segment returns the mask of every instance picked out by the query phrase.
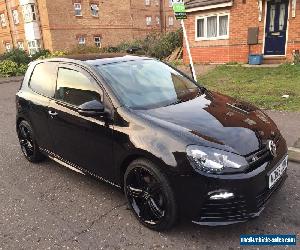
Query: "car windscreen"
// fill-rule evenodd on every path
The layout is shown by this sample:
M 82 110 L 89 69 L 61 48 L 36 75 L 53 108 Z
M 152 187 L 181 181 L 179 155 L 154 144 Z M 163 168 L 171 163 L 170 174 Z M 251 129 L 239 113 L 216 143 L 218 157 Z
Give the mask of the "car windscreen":
M 200 90 L 198 86 L 186 77 L 167 65 L 156 60 L 147 60 L 138 60 L 122 62 L 119 62 L 95 66 L 100 74 L 109 85 L 123 105 L 133 109 L 147 109 L 156 108 L 190 100 L 198 96 Z

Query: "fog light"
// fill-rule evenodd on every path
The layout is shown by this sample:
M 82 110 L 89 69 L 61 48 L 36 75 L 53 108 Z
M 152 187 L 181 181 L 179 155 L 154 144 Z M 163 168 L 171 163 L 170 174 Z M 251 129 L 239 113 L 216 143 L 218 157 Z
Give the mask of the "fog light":
M 234 194 L 229 192 L 214 192 L 210 197 L 211 200 L 215 200 L 226 199 L 233 198 L 234 196 Z

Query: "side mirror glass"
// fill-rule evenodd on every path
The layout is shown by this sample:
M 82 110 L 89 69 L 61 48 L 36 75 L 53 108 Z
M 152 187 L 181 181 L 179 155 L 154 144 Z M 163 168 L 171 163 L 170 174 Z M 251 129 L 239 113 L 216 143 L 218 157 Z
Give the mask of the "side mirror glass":
M 105 109 L 103 104 L 97 100 L 92 100 L 94 101 L 91 101 L 84 103 L 78 107 L 78 113 L 84 116 L 90 117 L 99 116 L 104 116 L 105 112 Z

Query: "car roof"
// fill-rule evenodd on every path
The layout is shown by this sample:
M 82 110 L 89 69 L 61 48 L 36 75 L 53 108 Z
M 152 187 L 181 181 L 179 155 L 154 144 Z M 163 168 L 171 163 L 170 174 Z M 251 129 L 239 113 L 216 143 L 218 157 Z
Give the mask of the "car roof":
M 105 54 L 86 54 L 72 55 L 68 55 L 58 58 L 54 58 L 43 60 L 45 61 L 49 61 L 70 62 L 78 62 L 85 63 L 89 65 L 96 66 L 114 63 L 121 62 L 131 61 L 142 60 L 150 59 L 152 58 L 123 54 L 119 53 L 119 54 L 112 53 L 109 53 Z

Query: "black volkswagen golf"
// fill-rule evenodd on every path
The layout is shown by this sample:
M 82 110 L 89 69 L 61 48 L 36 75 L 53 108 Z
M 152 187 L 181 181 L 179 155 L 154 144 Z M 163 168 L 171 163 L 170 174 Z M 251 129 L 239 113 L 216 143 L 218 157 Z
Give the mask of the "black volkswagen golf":
M 108 58 L 91 57 L 51 59 L 38 61 L 31 63 L 16 97 L 17 115 L 16 126 L 21 148 L 28 161 L 38 162 L 48 157 L 69 168 L 85 175 L 90 175 L 123 189 L 131 209 L 140 222 L 151 229 L 164 230 L 173 226 L 179 217 L 188 219 L 195 223 L 203 225 L 223 225 L 242 222 L 260 215 L 270 197 L 281 185 L 287 177 L 286 171 L 288 163 L 287 148 L 286 143 L 273 121 L 262 111 L 251 105 L 206 89 L 198 85 L 189 77 L 164 63 L 151 58 L 130 56 L 120 56 Z

